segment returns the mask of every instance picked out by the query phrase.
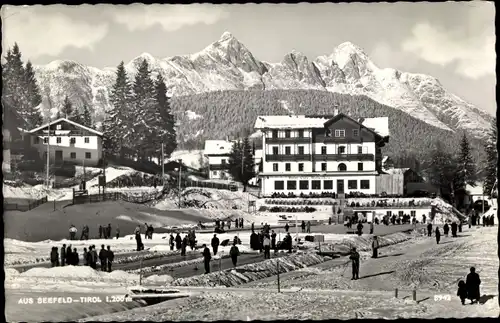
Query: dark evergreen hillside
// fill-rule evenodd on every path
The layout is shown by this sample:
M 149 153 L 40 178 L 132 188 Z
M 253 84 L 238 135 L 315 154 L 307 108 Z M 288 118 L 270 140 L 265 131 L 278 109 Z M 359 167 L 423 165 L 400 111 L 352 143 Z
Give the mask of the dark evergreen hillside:
M 440 141 L 445 149 L 451 152 L 457 149 L 463 132 L 455 133 L 437 128 L 412 117 L 401 111 L 378 103 L 365 96 L 355 96 L 311 90 L 297 90 L 239 91 L 235 90 L 214 92 L 172 98 L 172 109 L 182 126 L 177 130 L 181 148 L 202 148 L 205 139 L 223 139 L 227 136 L 234 137 L 243 137 L 254 132 L 253 126 L 258 115 L 276 115 L 290 113 L 282 106 L 281 100 L 287 101 L 287 107 L 296 114 L 316 115 L 333 114 L 335 105 L 343 113 L 356 117 L 389 117 L 389 124 L 391 136 L 390 143 L 386 146 L 384 154 L 396 156 L 411 152 L 422 159 L 434 142 Z M 202 117 L 194 119 L 188 119 L 187 109 Z M 196 133 L 200 134 L 193 138 Z

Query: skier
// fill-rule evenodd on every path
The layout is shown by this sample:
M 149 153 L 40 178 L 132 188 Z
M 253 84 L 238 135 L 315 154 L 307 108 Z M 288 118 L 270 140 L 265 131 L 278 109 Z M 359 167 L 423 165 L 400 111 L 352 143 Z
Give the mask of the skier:
M 105 248 L 105 245 L 103 244 L 101 249 L 99 253 L 99 258 L 101 266 L 101 271 L 106 271 L 107 263 L 107 252 Z
M 360 260 L 360 256 L 358 252 L 356 251 L 356 247 L 353 247 L 349 258 L 352 262 L 352 279 L 350 280 L 355 280 L 359 279 Z
M 205 243 L 203 246 L 204 247 L 203 256 L 204 260 L 205 274 L 211 273 L 210 272 L 210 264 L 211 256 L 209 248 L 208 248 Z
M 62 245 L 60 255 L 61 259 L 61 266 L 65 266 L 66 258 L 66 244 L 63 244 L 63 247 Z
M 427 226 L 427 229 L 428 237 L 431 237 L 432 235 L 432 223 L 429 222 Z
M 173 235 L 171 232 L 169 242 L 171 252 L 172 251 L 174 250 L 174 240 L 175 240 Z
M 377 258 L 378 256 L 378 252 L 379 244 L 378 237 L 376 236 L 373 237 L 372 245 L 373 253 L 372 258 Z
M 480 297 L 480 287 L 481 281 L 479 275 L 475 272 L 475 268 L 471 266 L 470 271 L 471 272 L 467 275 L 466 279 L 467 297 L 471 300 L 471 304 L 477 303 L 479 301 Z
M 212 237 L 211 245 L 213 249 L 213 254 L 216 255 L 218 250 L 219 244 L 220 244 L 219 240 L 216 235 L 215 233 L 213 239 Z
M 311 223 L 312 222 L 308 221 L 306 227 L 306 229 L 307 233 L 311 233 Z
M 437 244 L 439 244 L 440 240 L 441 233 L 440 232 L 439 227 L 436 227 L 435 234 L 435 236 Z
M 232 260 L 233 266 L 234 267 L 236 267 L 237 263 L 237 259 L 240 254 L 239 250 L 235 243 L 233 243 L 233 245 L 230 250 L 230 255 Z

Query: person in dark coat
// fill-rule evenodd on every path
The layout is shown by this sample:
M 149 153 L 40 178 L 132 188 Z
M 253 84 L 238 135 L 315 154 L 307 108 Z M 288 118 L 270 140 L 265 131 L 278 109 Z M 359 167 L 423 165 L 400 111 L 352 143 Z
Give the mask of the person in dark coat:
M 427 228 L 428 237 L 431 237 L 432 235 L 432 223 L 428 223 Z
M 73 250 L 72 257 L 73 261 L 72 259 L 72 265 L 77 266 L 79 265 L 79 253 L 78 255 L 77 250 L 75 247 Z
M 111 238 L 112 228 L 110 223 L 109 223 L 107 228 L 106 229 L 106 239 L 110 239 Z
M 116 231 L 116 239 L 118 239 L 120 234 L 120 229 L 117 227 L 115 231 Z
M 72 245 L 69 245 L 66 250 L 66 255 L 65 253 L 66 259 L 66 264 L 71 265 L 73 264 L 71 264 L 72 254 Z
M 114 260 L 114 252 L 111 250 L 109 244 L 107 247 L 107 271 L 110 272 L 112 271 L 112 264 Z
M 99 226 L 99 230 L 98 228 L 99 234 L 99 239 L 101 239 L 103 235 L 103 228 L 100 224 Z
M 97 262 L 98 256 L 95 245 L 92 245 L 92 251 L 90 252 L 91 258 L 90 256 L 91 262 L 91 267 L 95 270 L 97 270 Z
M 253 230 L 250 236 L 250 246 L 252 250 L 258 250 L 258 236 Z
M 329 217 L 328 224 L 331 225 L 332 223 L 332 219 L 333 218 Z
M 311 233 L 311 223 L 309 220 L 306 225 L 306 231 L 307 233 Z
M 373 237 L 372 246 L 372 252 L 373 250 L 372 258 L 377 258 L 378 256 L 378 252 L 379 244 L 378 237 L 376 236 Z
M 87 248 L 84 248 L 83 258 L 84 264 L 84 266 L 88 266 L 89 265 L 88 258 L 88 253 Z
M 101 266 L 101 271 L 106 271 L 107 267 L 107 252 L 105 248 L 105 247 L 104 243 L 101 247 L 102 247 L 99 253 L 99 258 Z
M 358 236 L 361 236 L 362 234 L 363 226 L 361 222 L 362 221 L 359 221 L 357 227 L 357 232 Z
M 149 234 L 149 239 L 152 239 L 153 235 L 154 229 L 151 223 L 148 228 Z
M 86 261 L 87 260 L 88 267 L 89 265 L 92 269 L 93 268 L 92 265 L 92 246 L 90 246 L 88 250 Z
M 287 234 L 285 238 L 286 240 L 286 245 L 288 248 L 288 252 L 291 253 L 292 251 L 293 243 L 292 238 L 289 232 L 287 232 Z
M 273 229 L 271 235 L 271 249 L 274 250 L 276 249 L 276 238 L 277 234 L 276 234 Z
M 355 247 L 353 247 L 349 258 L 351 260 L 352 264 L 352 279 L 350 280 L 355 280 L 359 279 L 360 260 L 360 256 Z
M 181 245 L 181 256 L 186 256 L 186 251 L 188 243 L 188 241 L 187 234 L 183 239 Z
M 237 219 L 235 219 L 235 228 L 238 228 L 239 226 L 239 220 Z
M 255 228 L 254 223 L 253 221 L 251 225 L 251 229 L 253 232 Z
M 439 227 L 436 227 L 435 234 L 435 236 L 437 244 L 439 244 L 440 240 L 441 233 L 440 232 Z
M 306 224 L 304 220 L 303 220 L 301 224 L 302 233 L 305 233 Z
M 58 252 L 57 247 L 52 247 L 50 255 L 51 263 L 52 267 L 54 267 L 58 266 L 59 260 L 59 256 Z
M 373 220 L 370 224 L 370 234 L 373 234 L 374 230 L 374 225 Z
M 443 227 L 443 231 L 445 236 L 447 237 L 449 232 L 449 226 L 447 222 L 446 222 L 444 226 Z
M 174 249 L 175 243 L 175 239 L 172 233 L 171 232 L 169 240 L 170 250 L 173 251 Z
M 471 266 L 470 271 L 470 273 L 468 274 L 466 278 L 467 298 L 471 300 L 471 304 L 477 303 L 479 301 L 480 297 L 480 287 L 481 281 L 479 275 L 475 272 L 475 268 Z
M 426 222 L 426 216 L 427 215 L 423 214 L 422 219 L 422 223 L 425 224 Z
M 458 284 L 458 288 L 457 295 L 461 300 L 462 305 L 465 305 L 465 301 L 467 297 L 467 292 L 466 283 L 462 280 L 460 280 Z
M 203 246 L 204 247 L 203 256 L 204 260 L 205 274 L 211 273 L 210 272 L 210 264 L 211 256 L 209 248 L 208 248 L 205 243 Z
M 451 225 L 451 229 L 452 237 L 457 237 L 458 224 L 457 226 L 456 222 L 453 222 Z
M 175 239 L 176 243 L 176 250 L 180 250 L 182 246 L 182 239 L 179 233 L 178 232 Z
M 458 232 L 461 233 L 462 233 L 462 221 L 460 220 L 458 224 Z
M 141 233 L 140 235 L 141 231 L 139 224 L 134 231 L 136 243 L 137 245 L 137 251 L 140 251 L 142 246 L 142 242 Z
M 211 245 L 213 250 L 214 255 L 218 254 L 217 253 L 220 242 L 215 233 L 214 236 L 211 241 Z
M 237 259 L 240 254 L 239 250 L 235 243 L 233 243 L 233 245 L 230 250 L 230 254 L 233 265 L 233 267 L 236 267 L 237 263 Z
M 61 266 L 65 266 L 66 260 L 66 244 L 62 244 L 64 245 L 61 247 L 60 255 L 61 259 Z
M 285 227 L 285 231 L 288 232 L 289 231 L 289 227 L 288 223 L 286 223 L 284 229 Z

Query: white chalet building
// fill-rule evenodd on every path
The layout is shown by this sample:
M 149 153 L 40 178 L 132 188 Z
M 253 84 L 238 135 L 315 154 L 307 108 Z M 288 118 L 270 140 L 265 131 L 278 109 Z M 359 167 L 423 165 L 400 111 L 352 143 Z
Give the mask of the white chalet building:
M 237 141 L 223 140 L 205 140 L 204 155 L 208 160 L 209 168 L 209 179 L 217 179 L 230 180 L 232 177 L 228 169 L 229 159 L 233 144 Z M 254 159 L 255 159 L 256 171 L 257 173 L 259 171 L 259 167 L 262 159 L 262 150 L 255 150 Z
M 32 146 L 37 148 L 41 157 L 45 161 L 47 157 L 47 145 L 49 144 L 50 153 L 49 157 L 51 161 L 56 163 L 71 162 L 79 165 L 92 166 L 97 166 L 102 156 L 102 139 L 103 133 L 74 122 L 65 118 L 61 118 L 29 131 Z M 48 134 L 50 126 L 50 136 Z
M 263 132 L 263 138 L 262 171 L 259 175 L 262 195 L 268 196 L 274 193 L 292 193 L 296 195 L 313 193 L 330 192 L 340 193 L 361 192 L 367 194 L 376 194 L 376 179 L 381 171 L 382 158 L 381 149 L 389 140 L 388 117 L 355 119 L 341 113 L 333 116 L 308 116 L 300 115 L 266 116 L 259 116 L 255 123 L 255 129 Z

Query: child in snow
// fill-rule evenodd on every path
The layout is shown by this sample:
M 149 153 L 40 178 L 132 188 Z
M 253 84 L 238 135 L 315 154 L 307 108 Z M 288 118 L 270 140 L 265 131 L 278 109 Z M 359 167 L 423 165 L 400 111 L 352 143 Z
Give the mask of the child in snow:
M 459 296 L 461 300 L 463 306 L 464 304 L 465 306 L 465 301 L 467 297 L 467 291 L 465 282 L 462 280 L 460 280 L 458 284 L 458 287 L 457 296 Z

